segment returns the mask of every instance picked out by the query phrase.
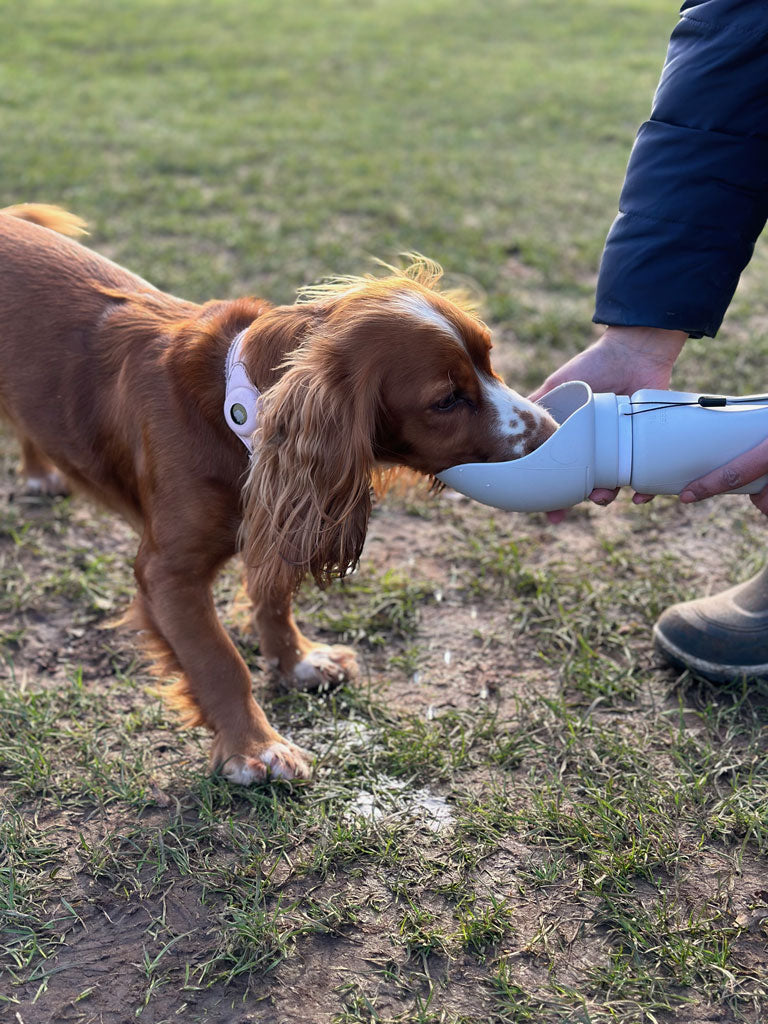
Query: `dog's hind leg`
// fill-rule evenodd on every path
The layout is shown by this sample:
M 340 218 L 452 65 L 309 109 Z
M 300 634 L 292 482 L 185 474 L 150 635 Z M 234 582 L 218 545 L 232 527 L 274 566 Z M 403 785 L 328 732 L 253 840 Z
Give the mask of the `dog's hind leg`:
M 27 495 L 64 496 L 70 494 L 70 488 L 64 476 L 28 437 L 22 436 L 20 440 L 21 454 L 20 474 L 24 481 L 23 490 Z

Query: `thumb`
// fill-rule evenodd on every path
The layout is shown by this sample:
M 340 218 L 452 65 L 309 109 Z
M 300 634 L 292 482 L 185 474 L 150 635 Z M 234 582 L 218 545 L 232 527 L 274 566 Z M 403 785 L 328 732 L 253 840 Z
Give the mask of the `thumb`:
M 528 396 L 529 401 L 536 402 L 543 397 L 568 378 L 558 372 L 549 376 L 539 387 Z
M 768 471 L 768 438 L 754 448 L 741 455 L 688 484 L 681 493 L 680 500 L 684 503 L 693 503 L 719 494 L 738 489 L 750 483 Z

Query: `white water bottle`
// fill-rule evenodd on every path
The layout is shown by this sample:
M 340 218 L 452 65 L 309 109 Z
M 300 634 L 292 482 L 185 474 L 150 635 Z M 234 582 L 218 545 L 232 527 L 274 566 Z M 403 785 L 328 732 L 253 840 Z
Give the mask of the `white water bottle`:
M 678 494 L 692 481 L 751 449 L 768 436 L 768 396 L 731 397 L 643 389 L 630 397 L 604 393 L 594 394 L 586 383 L 577 381 L 563 384 L 539 400 L 561 426 L 535 452 L 511 462 L 457 465 L 437 475 L 446 485 L 485 504 L 511 511 L 546 511 L 569 507 L 585 499 L 594 487 L 612 488 L 628 485 L 642 494 Z M 734 492 L 755 493 L 768 484 L 768 474 Z

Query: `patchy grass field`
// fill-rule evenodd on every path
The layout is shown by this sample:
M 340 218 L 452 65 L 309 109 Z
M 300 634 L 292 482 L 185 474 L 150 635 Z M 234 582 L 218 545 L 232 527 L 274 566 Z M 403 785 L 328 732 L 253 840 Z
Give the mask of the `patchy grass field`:
M 558 529 L 541 518 L 496 514 L 450 494 L 393 496 L 377 510 L 360 572 L 327 594 L 302 593 L 300 620 L 311 635 L 354 642 L 366 665 L 361 686 L 318 698 L 271 696 L 275 724 L 318 756 L 312 783 L 236 790 L 205 774 L 205 735 L 179 731 L 158 700 L 130 637 L 103 627 L 129 600 L 135 539 L 126 527 L 78 500 L 42 504 L 18 495 L 11 437 L 0 441 L 0 653 L 0 1019 L 23 1024 L 149 1021 L 479 1024 L 764 1022 L 768 1013 L 768 688 L 753 684 L 718 690 L 664 668 L 652 653 L 649 627 L 667 603 L 742 579 L 764 559 L 765 521 L 737 497 L 685 509 L 672 499 L 578 510 Z M 662 0 L 589 0 L 568 6 L 548 0 L 272 3 L 126 0 L 124 4 L 7 0 L 0 15 L 0 201 L 57 200 L 91 221 L 93 246 L 173 292 L 197 299 L 254 292 L 285 302 L 299 285 L 328 273 L 368 270 L 370 257 L 420 249 L 483 292 L 501 366 L 510 382 L 529 388 L 588 339 L 595 269 L 635 129 L 646 114 L 675 12 Z M 765 254 L 758 252 L 718 342 L 692 342 L 680 363 L 677 384 L 739 392 L 764 387 L 768 345 Z M 219 611 L 265 689 L 234 566 L 218 586 Z

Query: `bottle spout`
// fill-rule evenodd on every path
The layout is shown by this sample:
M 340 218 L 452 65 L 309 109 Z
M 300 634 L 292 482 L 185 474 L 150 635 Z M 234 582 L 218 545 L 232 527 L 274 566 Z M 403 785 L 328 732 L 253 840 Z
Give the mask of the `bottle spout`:
M 452 467 L 437 475 L 441 481 L 463 494 L 488 505 L 510 511 L 547 511 L 569 507 L 583 500 L 592 490 L 594 478 L 595 434 L 594 395 L 585 382 L 565 383 L 539 400 L 560 426 L 536 451 L 516 460 L 496 463 L 472 463 Z

